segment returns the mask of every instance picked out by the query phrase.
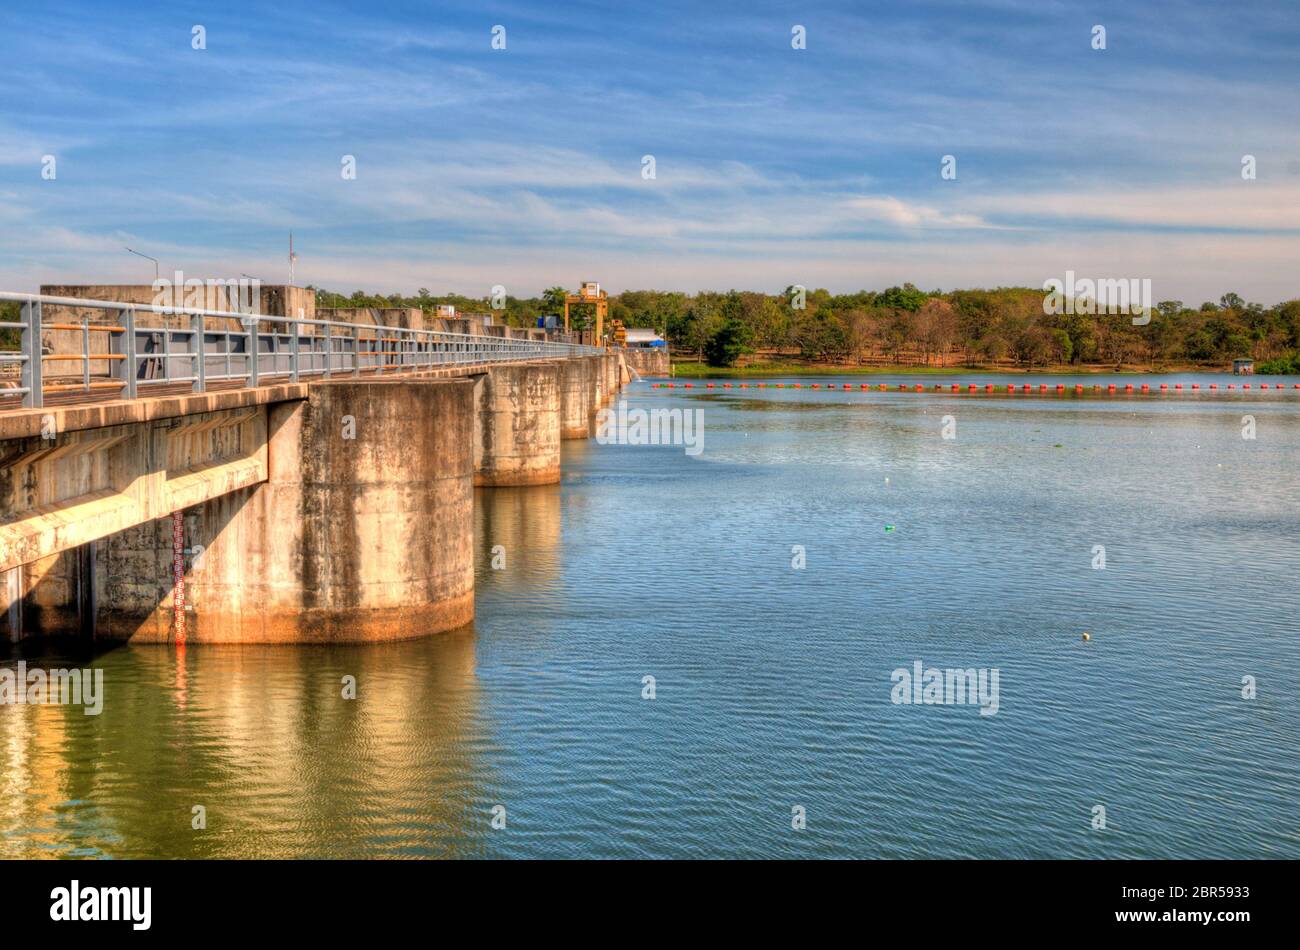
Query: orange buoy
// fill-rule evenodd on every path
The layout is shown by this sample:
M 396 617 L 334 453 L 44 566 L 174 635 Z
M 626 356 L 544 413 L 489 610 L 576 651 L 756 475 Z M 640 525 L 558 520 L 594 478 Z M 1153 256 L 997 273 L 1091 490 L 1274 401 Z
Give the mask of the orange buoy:
M 1251 384 L 1247 383 L 1242 385 L 1242 390 L 1246 390 L 1251 388 Z
M 1218 388 L 1216 383 L 1213 383 L 1209 384 L 1209 389 L 1213 390 L 1217 390 L 1217 388 Z
M 1192 384 L 1191 385 L 1191 389 L 1195 391 L 1195 390 L 1199 390 L 1199 384 L 1194 383 Z
M 985 387 L 985 391 L 988 393 L 992 393 L 994 390 L 994 384 L 988 383 Z
M 1148 393 L 1150 390 L 1149 384 L 1143 383 L 1141 386 L 1141 391 L 1144 393 Z

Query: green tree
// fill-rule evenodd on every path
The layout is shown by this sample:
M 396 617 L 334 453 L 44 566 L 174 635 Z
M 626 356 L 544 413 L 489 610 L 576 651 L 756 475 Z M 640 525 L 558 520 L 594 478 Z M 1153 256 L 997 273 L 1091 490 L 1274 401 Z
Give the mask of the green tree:
M 709 365 L 720 367 L 732 366 L 743 352 L 747 349 L 749 334 L 746 327 L 740 320 L 733 317 L 726 320 L 705 346 L 705 358 Z

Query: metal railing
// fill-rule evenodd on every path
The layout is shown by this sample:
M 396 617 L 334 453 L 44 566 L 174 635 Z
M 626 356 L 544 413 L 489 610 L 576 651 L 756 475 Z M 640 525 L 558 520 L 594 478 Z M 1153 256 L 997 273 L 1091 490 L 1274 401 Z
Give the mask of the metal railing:
M 449 365 L 596 355 L 602 351 L 590 346 L 284 316 L 1 292 L 0 300 L 21 303 L 20 320 L 0 320 L 0 328 L 21 330 L 19 349 L 0 347 L 0 369 L 19 365 L 19 385 L 0 389 L 0 397 L 22 395 L 22 407 L 43 407 L 46 394 L 112 391 L 132 400 L 153 384 L 190 384 L 193 392 L 206 392 L 212 383 L 224 388 L 254 387 L 271 380 L 296 382 L 309 378 L 396 374 Z M 76 308 L 83 314 L 78 321 L 42 323 L 42 306 Z M 42 333 L 51 331 L 80 335 L 80 346 L 43 348 Z M 188 318 L 188 326 L 138 325 L 137 314 Z M 46 383 L 45 363 L 79 362 L 80 374 L 53 374 Z M 92 323 L 88 311 L 105 311 L 109 319 Z M 92 350 L 92 343 L 107 336 L 108 350 Z M 93 363 L 103 363 L 107 370 L 92 374 Z

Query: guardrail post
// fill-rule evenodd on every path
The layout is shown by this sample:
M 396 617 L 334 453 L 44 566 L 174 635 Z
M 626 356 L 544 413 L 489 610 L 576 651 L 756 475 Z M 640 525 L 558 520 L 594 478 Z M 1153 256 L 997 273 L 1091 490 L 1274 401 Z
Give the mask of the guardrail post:
M 166 316 L 164 314 L 162 324 L 163 346 L 163 364 L 164 372 L 163 377 L 164 381 L 170 381 L 171 337 L 171 328 L 166 325 Z
M 259 360 L 258 322 L 255 318 L 250 318 L 244 322 L 246 332 L 247 374 L 250 388 L 258 386 Z
M 126 365 L 127 393 L 129 399 L 136 399 L 138 390 L 138 376 L 137 339 L 135 323 L 135 312 L 133 308 L 128 308 L 123 311 L 124 325 L 124 351 L 127 357 L 125 361 Z
M 329 378 L 331 374 L 332 355 L 331 332 L 330 323 L 324 324 L 324 338 L 325 360 L 324 377 Z
M 300 349 L 299 340 L 300 326 L 297 320 L 290 320 L 290 329 L 292 334 L 291 343 L 291 363 L 290 370 L 291 382 L 296 383 L 299 381 L 299 363 Z
M 197 313 L 191 316 L 191 344 L 190 351 L 193 355 L 193 366 L 192 373 L 194 377 L 192 388 L 193 392 L 201 393 L 206 391 L 205 325 L 203 314 Z
M 22 405 L 26 408 L 43 408 L 42 360 L 40 332 L 41 328 L 41 302 L 29 302 L 22 305 L 23 328 L 22 333 L 22 349 L 26 359 L 22 366 L 21 378 L 23 387 L 27 390 L 23 395 Z
M 82 332 L 83 358 L 82 362 L 83 376 L 83 385 L 88 394 L 90 390 L 90 346 L 89 315 L 83 313 L 82 322 Z

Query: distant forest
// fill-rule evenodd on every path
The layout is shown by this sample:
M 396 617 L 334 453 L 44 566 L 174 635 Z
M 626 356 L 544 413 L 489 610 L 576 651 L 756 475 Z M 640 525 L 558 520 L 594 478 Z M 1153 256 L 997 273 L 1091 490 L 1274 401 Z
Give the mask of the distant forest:
M 687 293 L 647 290 L 627 291 L 610 297 L 609 315 L 630 327 L 651 327 L 666 337 L 677 355 L 694 355 L 714 365 L 729 365 L 751 358 L 794 357 L 810 361 L 859 365 L 1031 367 L 1056 365 L 1123 366 L 1223 366 L 1238 358 L 1255 358 L 1258 372 L 1300 373 L 1300 298 L 1267 307 L 1231 293 L 1191 308 L 1180 301 L 1157 302 L 1147 325 L 1135 326 L 1126 314 L 1044 314 L 1044 291 L 1028 287 L 925 292 L 907 283 L 901 287 L 837 295 L 823 289 L 807 290 L 801 308 L 794 307 L 795 287 L 780 295 L 743 291 Z M 415 297 L 317 292 L 319 306 L 419 307 L 428 310 L 443 302 L 472 313 L 489 311 L 488 297 L 434 296 L 422 288 Z M 507 297 L 499 316 L 513 325 L 535 326 L 538 316 L 563 313 L 564 288 L 552 287 L 536 298 Z M 588 315 L 575 310 L 572 324 L 584 328 Z

